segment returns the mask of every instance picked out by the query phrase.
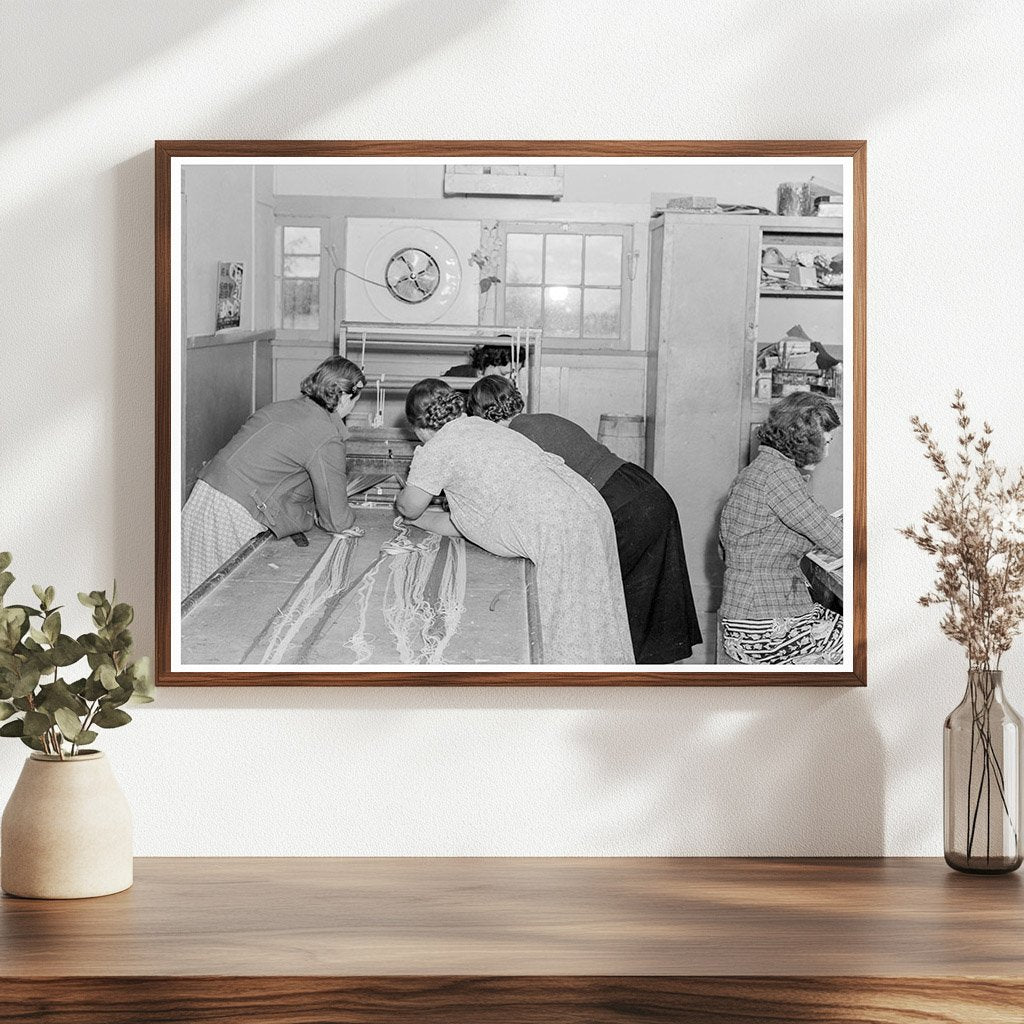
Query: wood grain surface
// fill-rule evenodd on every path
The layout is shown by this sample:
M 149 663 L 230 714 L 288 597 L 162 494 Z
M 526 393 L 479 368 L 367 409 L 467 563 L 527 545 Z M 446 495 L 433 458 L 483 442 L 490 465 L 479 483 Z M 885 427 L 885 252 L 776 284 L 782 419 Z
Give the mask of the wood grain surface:
M 156 556 L 155 561 L 156 669 L 158 685 L 209 686 L 428 686 L 451 685 L 496 686 L 749 686 L 866 685 L 866 570 L 867 564 L 866 493 L 866 143 L 861 140 L 157 140 L 154 145 L 155 175 L 155 320 Z M 825 666 L 811 674 L 781 671 L 653 671 L 571 672 L 567 671 L 426 673 L 412 669 L 406 672 L 176 672 L 171 669 L 170 534 L 171 385 L 171 165 L 174 158 L 205 157 L 412 157 L 515 157 L 519 155 L 556 158 L 566 156 L 622 158 L 679 157 L 851 157 L 853 166 L 853 195 L 847 198 L 853 214 L 852 372 L 846 386 L 852 387 L 853 425 L 853 563 L 846 574 L 853 596 L 845 602 L 846 615 L 852 614 L 853 659 L 851 672 Z
M 1024 1021 L 1024 891 L 1019 875 L 985 877 L 956 874 L 934 859 L 279 859 L 139 859 L 134 888 L 115 896 L 79 901 L 0 900 L 0 1021 L 138 1022 L 184 1020 L 267 1022 L 374 1021 L 676 1021 L 979 1022 Z

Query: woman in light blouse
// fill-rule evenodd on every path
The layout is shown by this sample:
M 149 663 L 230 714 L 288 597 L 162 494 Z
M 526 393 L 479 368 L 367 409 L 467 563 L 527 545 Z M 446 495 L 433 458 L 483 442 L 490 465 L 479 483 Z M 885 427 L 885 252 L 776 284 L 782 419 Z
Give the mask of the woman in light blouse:
M 396 500 L 396 511 L 434 532 L 449 532 L 453 527 L 470 541 L 498 556 L 526 558 L 535 564 L 543 664 L 613 665 L 634 663 L 612 518 L 598 492 L 554 455 L 545 452 L 528 439 L 491 422 L 465 414 L 462 396 L 441 380 L 434 378 L 421 381 L 407 393 L 406 416 L 423 445 L 415 451 L 405 487 Z M 431 499 L 443 491 L 450 507 L 450 521 L 428 509 Z

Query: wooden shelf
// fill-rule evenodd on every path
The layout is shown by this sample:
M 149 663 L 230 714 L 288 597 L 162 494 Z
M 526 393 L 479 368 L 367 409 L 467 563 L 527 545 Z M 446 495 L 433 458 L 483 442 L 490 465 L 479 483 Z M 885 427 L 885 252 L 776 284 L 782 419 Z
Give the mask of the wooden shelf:
M 525 1020 L 596 1024 L 630 1022 L 746 1024 L 756 1021 L 896 1022 L 908 1019 L 979 1023 L 1020 1020 L 1024 996 L 1024 887 L 1020 875 L 972 876 L 953 873 L 938 859 L 393 858 L 184 858 L 136 860 L 136 886 L 115 896 L 79 901 L 0 900 L 0 1020 L 44 1019 L 51 1024 L 135 1024 L 139 1021 L 215 1020 L 220 1024 L 306 1024 L 391 1022 L 500 1024 Z
M 829 290 L 825 289 L 817 290 L 812 289 L 802 290 L 793 289 L 791 290 L 781 290 L 761 289 L 759 293 L 761 297 L 788 297 L 811 298 L 837 298 L 842 299 L 845 293 L 841 290 Z

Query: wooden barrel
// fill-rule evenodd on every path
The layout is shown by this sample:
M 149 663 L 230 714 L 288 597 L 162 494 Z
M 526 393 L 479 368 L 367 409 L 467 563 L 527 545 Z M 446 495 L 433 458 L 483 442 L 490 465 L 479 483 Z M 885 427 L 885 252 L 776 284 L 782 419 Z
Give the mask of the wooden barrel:
M 636 415 L 623 415 L 601 414 L 597 439 L 619 457 L 640 467 L 644 467 L 645 447 L 645 438 L 644 417 Z

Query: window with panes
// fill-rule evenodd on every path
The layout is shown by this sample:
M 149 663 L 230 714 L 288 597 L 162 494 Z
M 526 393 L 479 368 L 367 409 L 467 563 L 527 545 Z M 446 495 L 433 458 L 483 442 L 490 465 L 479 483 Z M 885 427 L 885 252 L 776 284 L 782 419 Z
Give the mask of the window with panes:
M 546 346 L 576 348 L 628 348 L 630 280 L 628 270 L 628 255 L 632 250 L 632 225 L 604 224 L 508 223 L 499 225 L 505 267 L 500 286 L 498 316 L 501 324 L 542 328 Z
M 323 255 L 324 235 L 323 225 L 318 223 L 278 221 L 275 232 L 275 323 L 280 330 L 307 333 L 321 333 L 323 281 L 325 270 Z

